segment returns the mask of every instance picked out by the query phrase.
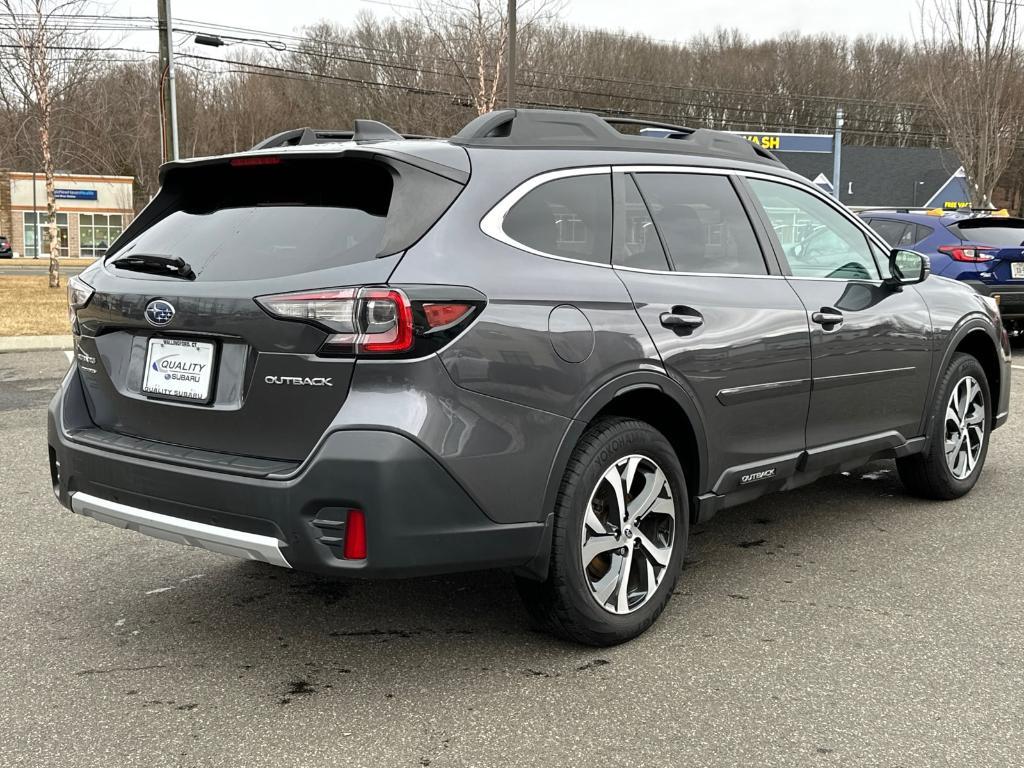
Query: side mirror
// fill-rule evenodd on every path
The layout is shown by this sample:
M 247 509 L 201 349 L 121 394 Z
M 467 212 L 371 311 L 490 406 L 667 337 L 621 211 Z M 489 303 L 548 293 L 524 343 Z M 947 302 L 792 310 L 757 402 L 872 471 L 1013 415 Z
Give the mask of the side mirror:
M 930 261 L 926 255 L 910 250 L 895 248 L 890 251 L 889 261 L 890 276 L 882 282 L 897 289 L 902 286 L 922 283 L 930 274 Z

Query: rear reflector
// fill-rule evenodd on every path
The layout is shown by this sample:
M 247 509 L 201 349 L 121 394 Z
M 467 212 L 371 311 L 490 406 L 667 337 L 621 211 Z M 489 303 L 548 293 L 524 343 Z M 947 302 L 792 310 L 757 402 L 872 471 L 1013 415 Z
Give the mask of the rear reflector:
M 345 537 L 343 554 L 345 559 L 354 560 L 366 559 L 367 553 L 366 539 L 365 516 L 363 510 L 352 509 L 348 511 L 345 530 Z
M 423 308 L 425 317 L 430 328 L 435 328 L 447 326 L 460 320 L 473 309 L 472 305 L 460 303 L 424 303 Z

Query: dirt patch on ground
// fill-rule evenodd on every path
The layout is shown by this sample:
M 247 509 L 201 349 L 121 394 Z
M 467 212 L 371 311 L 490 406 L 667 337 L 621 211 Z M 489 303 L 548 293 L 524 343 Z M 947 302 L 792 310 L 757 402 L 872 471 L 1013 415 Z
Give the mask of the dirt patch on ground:
M 47 275 L 28 276 L 0 276 L 0 336 L 43 335 L 58 335 L 70 333 L 67 311 L 66 275 L 62 275 L 61 288 L 49 289 Z

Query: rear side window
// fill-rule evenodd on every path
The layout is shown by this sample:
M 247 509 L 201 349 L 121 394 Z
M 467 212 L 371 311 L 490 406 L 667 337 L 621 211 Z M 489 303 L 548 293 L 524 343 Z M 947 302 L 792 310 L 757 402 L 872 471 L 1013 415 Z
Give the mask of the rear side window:
M 611 181 L 609 173 L 568 177 L 547 182 L 530 191 L 509 210 L 504 219 L 502 227 L 506 235 L 517 243 L 544 254 L 585 261 L 609 264 L 611 252 Z
M 894 247 L 906 246 L 916 242 L 916 229 L 914 224 L 904 221 L 881 219 L 873 219 L 870 223 L 871 228 L 876 232 L 890 245 Z
M 621 228 L 621 232 L 617 231 L 615 239 L 615 250 L 613 260 L 616 265 L 634 268 L 665 271 L 670 268 L 657 231 L 647 207 L 632 177 L 627 175 L 624 179 L 623 188 L 623 211 L 616 221 L 617 228 Z
M 915 227 L 915 238 L 914 243 L 916 244 L 921 242 L 929 237 L 934 233 L 934 229 L 925 225 L 917 224 Z
M 681 272 L 765 275 L 767 271 L 764 259 L 750 222 L 728 178 L 723 176 L 680 173 L 644 173 L 635 176 L 674 269 Z
M 951 232 L 962 240 L 976 244 L 995 247 L 1018 247 L 1024 245 L 1024 220 L 1014 220 L 982 218 L 964 220 L 947 226 Z

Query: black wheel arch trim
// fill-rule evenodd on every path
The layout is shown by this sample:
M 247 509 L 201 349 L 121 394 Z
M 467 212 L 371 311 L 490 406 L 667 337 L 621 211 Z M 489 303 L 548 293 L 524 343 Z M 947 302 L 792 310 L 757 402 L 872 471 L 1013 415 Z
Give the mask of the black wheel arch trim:
M 671 398 L 686 415 L 694 432 L 698 448 L 699 477 L 689 490 L 692 496 L 699 494 L 707 486 L 707 467 L 708 445 L 703 418 L 696 403 L 686 390 L 665 373 L 653 371 L 635 371 L 617 376 L 596 389 L 576 413 L 562 437 L 547 477 L 543 511 L 545 516 L 553 513 L 559 487 L 571 454 L 590 421 L 604 408 L 618 397 L 631 392 L 646 389 L 657 391 Z
M 688 418 L 697 442 L 699 474 L 698 482 L 687 489 L 693 503 L 688 504 L 691 515 L 695 513 L 697 497 L 707 485 L 707 467 L 708 445 L 703 419 L 695 401 L 690 394 L 662 370 L 631 371 L 614 377 L 596 389 L 576 413 L 563 435 L 547 476 L 542 519 L 545 523 L 545 533 L 534 559 L 514 571 L 518 576 L 539 581 L 546 579 L 549 565 L 555 505 L 562 480 L 572 452 L 592 419 L 604 408 L 620 396 L 645 389 L 659 392 L 671 398 Z
M 942 375 L 949 365 L 960 343 L 971 333 L 982 332 L 988 337 L 999 360 L 1003 359 L 1000 342 L 998 336 L 999 332 L 989 319 L 979 314 L 972 314 L 964 317 L 953 327 L 945 344 L 939 364 L 934 370 L 926 404 L 930 404 L 936 395 L 937 387 Z M 932 416 L 930 408 L 926 408 L 922 416 L 920 434 L 926 435 L 930 434 L 931 420 Z M 999 403 L 992 403 L 993 412 L 998 411 Z M 1000 387 L 1004 386 L 1004 382 L 1000 382 Z

